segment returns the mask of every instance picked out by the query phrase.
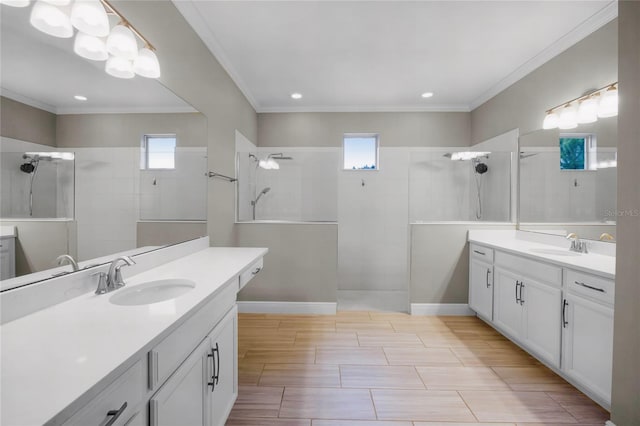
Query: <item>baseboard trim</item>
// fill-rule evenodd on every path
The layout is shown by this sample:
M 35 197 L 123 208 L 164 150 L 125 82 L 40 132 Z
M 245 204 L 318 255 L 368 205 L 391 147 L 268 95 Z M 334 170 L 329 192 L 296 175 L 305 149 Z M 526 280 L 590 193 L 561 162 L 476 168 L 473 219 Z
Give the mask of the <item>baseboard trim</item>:
M 458 304 L 436 303 L 412 303 L 410 307 L 411 315 L 428 315 L 435 316 L 439 315 L 444 316 L 475 316 L 475 312 L 469 308 L 469 304 Z
M 238 313 L 259 313 L 282 314 L 310 314 L 335 315 L 337 311 L 337 303 L 327 302 L 283 302 L 261 301 L 237 301 Z

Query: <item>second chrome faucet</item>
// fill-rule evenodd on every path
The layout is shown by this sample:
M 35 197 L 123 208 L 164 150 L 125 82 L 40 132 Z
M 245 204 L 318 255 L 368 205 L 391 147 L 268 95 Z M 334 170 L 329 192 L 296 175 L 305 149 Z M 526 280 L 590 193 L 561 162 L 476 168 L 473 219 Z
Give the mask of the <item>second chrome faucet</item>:
M 102 272 L 95 274 L 99 276 L 99 280 L 98 287 L 95 292 L 97 294 L 104 294 L 125 286 L 121 271 L 122 266 L 131 266 L 137 263 L 128 256 L 120 256 L 112 261 L 109 268 L 108 273 Z

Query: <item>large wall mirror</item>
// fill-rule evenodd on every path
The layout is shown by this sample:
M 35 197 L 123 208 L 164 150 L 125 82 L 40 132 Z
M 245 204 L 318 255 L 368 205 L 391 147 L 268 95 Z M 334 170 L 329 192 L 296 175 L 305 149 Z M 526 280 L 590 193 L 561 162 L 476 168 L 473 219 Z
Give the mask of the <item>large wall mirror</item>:
M 579 125 L 575 130 L 540 130 L 520 136 L 519 181 L 519 226 L 521 230 L 566 235 L 573 232 L 584 239 L 615 241 L 616 230 L 617 154 L 617 117 L 599 119 L 596 123 Z
M 14 257 L 12 265 L 2 263 L 2 290 L 40 281 L 72 270 L 69 264 L 58 265 L 57 257 L 69 254 L 79 261 L 81 268 L 106 262 L 116 253 L 139 253 L 165 245 L 206 235 L 206 201 L 207 129 L 206 118 L 155 80 L 138 76 L 132 79 L 119 79 L 104 73 L 104 62 L 89 61 L 73 54 L 73 40 L 51 37 L 36 30 L 29 23 L 30 8 L 3 7 L 1 17 L 1 71 L 2 105 L 0 215 L 3 242 L 14 238 Z

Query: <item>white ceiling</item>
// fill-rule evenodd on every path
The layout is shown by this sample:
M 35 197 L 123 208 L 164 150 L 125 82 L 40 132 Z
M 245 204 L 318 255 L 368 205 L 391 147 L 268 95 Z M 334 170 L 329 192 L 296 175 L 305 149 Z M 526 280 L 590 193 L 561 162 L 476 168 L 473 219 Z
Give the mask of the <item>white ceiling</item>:
M 104 62 L 87 61 L 73 53 L 73 39 L 63 39 L 52 37 L 38 31 L 29 24 L 30 8 L 15 8 L 2 5 L 1 9 L 0 34 L 1 39 L 0 76 L 2 95 L 57 114 L 77 113 L 126 112 L 186 112 L 195 111 L 192 107 L 155 80 L 139 77 L 129 80 L 120 79 L 110 76 L 104 72 Z M 73 95 L 85 95 L 89 101 L 81 102 L 74 99 Z
M 173 0 L 175 5 L 230 74 L 258 112 L 281 111 L 461 110 L 469 111 L 617 16 L 617 5 L 610 1 L 279 1 L 241 1 Z M 289 97 L 292 92 L 301 92 L 304 97 L 296 102 Z M 431 99 L 422 99 L 420 95 L 428 90 L 436 93 Z

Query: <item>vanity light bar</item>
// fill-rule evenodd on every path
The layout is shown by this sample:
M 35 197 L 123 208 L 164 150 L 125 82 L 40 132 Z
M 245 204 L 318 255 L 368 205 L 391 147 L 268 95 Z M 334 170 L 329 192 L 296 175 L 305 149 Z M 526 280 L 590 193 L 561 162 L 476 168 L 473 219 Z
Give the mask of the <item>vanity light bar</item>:
M 547 110 L 543 123 L 543 129 L 552 129 L 556 128 L 565 129 L 571 129 L 577 127 L 579 123 L 590 123 L 595 122 L 599 118 L 611 117 L 618 115 L 618 83 L 617 81 L 568 101 Z

